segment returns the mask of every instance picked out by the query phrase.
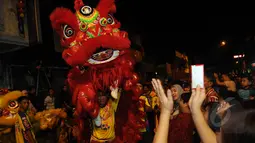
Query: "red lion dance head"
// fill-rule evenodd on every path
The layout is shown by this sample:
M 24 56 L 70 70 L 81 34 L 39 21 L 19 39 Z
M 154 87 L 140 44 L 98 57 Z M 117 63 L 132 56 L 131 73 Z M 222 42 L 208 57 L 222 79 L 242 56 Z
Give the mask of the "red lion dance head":
M 63 59 L 71 66 L 96 66 L 112 62 L 118 62 L 114 60 L 127 53 L 127 51 L 130 47 L 130 43 L 127 33 L 119 30 L 120 24 L 116 20 L 110 13 L 114 13 L 115 9 L 114 0 L 101 0 L 96 8 L 92 8 L 84 4 L 83 4 L 82 0 L 75 0 L 75 6 L 76 14 L 72 13 L 69 9 L 63 8 L 58 8 L 54 11 L 50 17 L 52 22 L 52 26 L 58 33 L 61 37 L 61 44 L 65 48 L 62 55 Z
M 62 54 L 63 59 L 74 68 L 68 74 L 68 82 L 71 88 L 72 94 L 72 101 L 76 108 L 76 112 L 79 116 L 80 135 L 82 135 L 84 125 L 85 117 L 89 117 L 95 119 L 99 114 L 99 107 L 97 97 L 97 90 L 105 91 L 108 89 L 115 89 L 119 87 L 123 87 L 127 94 L 132 96 L 121 96 L 120 103 L 116 112 L 116 137 L 114 142 L 122 142 L 133 143 L 140 139 L 140 134 L 139 129 L 145 126 L 142 120 L 144 113 L 139 112 L 138 108 L 143 105 L 138 100 L 141 90 L 138 84 L 138 75 L 133 71 L 134 61 L 130 53 L 130 41 L 127 32 L 119 30 L 121 24 L 112 16 L 117 11 L 113 0 L 101 0 L 95 9 L 84 4 L 82 0 L 75 0 L 75 13 L 65 8 L 58 8 L 51 14 L 50 19 L 52 23 L 52 27 L 57 31 L 60 36 L 62 46 L 65 48 Z M 81 136 L 77 140 L 82 141 Z

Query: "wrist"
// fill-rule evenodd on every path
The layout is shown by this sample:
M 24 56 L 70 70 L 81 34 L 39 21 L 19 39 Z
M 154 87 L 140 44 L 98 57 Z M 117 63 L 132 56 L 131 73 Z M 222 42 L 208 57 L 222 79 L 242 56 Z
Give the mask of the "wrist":
M 191 110 L 192 117 L 193 116 L 203 115 L 202 114 L 202 113 L 201 109 L 195 109 Z
M 170 115 L 171 115 L 172 111 L 173 110 L 165 109 L 161 109 L 161 114 Z
M 166 111 L 160 113 L 159 121 L 160 120 L 162 122 L 169 121 L 171 117 L 171 113 L 167 111 L 165 112 Z

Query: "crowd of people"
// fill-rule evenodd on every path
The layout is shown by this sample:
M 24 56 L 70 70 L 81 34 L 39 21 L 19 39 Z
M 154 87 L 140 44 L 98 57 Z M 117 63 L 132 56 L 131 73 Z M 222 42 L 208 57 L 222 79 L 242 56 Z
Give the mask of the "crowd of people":
M 254 129 L 255 114 L 254 110 L 255 106 L 255 93 L 253 79 L 251 75 L 245 74 L 233 77 L 232 74 L 224 73 L 220 74 L 212 73 L 205 73 L 204 78 L 204 88 L 197 87 L 196 89 L 191 89 L 189 82 L 179 82 L 163 83 L 157 79 L 153 79 L 152 82 L 145 83 L 140 85 L 143 89 L 143 93 L 141 94 L 139 99 L 143 105 L 139 110 L 146 113 L 146 116 L 141 120 L 145 121 L 146 125 L 140 132 L 142 133 L 142 139 L 139 143 L 193 143 L 211 143 L 209 142 L 216 143 L 252 142 L 255 138 L 255 127 Z M 57 96 L 52 88 L 48 89 L 48 93 L 42 101 L 35 94 L 36 92 L 34 86 L 22 91 L 25 96 L 23 96 L 17 100 L 20 106 L 19 117 L 26 119 L 28 124 L 23 126 L 28 130 L 32 132 L 26 132 L 31 142 L 58 142 L 59 136 L 56 129 L 41 131 L 35 134 L 32 128 L 36 128 L 36 124 L 31 124 L 29 117 L 25 111 L 28 110 L 34 114 L 40 111 L 58 108 L 67 109 L 64 111 L 70 111 L 70 116 L 72 116 L 71 96 L 68 91 L 68 87 L 65 85 L 59 95 Z M 100 107 L 104 100 L 99 96 Z M 4 114 L 3 109 L 0 115 Z M 75 132 L 71 133 L 74 137 Z
M 245 74 L 232 78 L 231 74 L 224 73 L 220 76 L 216 73 L 212 74 L 206 73 L 204 77 L 204 88 L 197 87 L 196 89 L 192 89 L 191 93 L 183 93 L 184 91 L 180 85 L 173 85 L 167 89 L 162 85 L 160 80 L 153 79 L 152 83 L 155 91 L 160 101 L 160 107 L 161 111 L 155 137 L 153 143 L 189 143 L 193 142 L 214 143 L 228 143 L 253 142 L 255 139 L 255 130 L 254 126 L 255 118 L 254 106 L 255 108 L 254 92 L 252 76 L 248 74 Z M 180 110 L 179 111 L 176 116 L 176 110 Z
M 36 88 L 32 86 L 24 90 L 20 90 L 22 94 L 21 98 L 20 96 L 14 95 L 14 96 L 19 98 L 13 100 L 17 100 L 18 105 L 19 109 L 17 112 L 21 120 L 19 124 L 15 124 L 15 130 L 13 129 L 8 136 L 8 134 L 0 134 L 0 142 L 7 142 L 7 141 L 11 143 L 16 142 L 24 142 L 23 140 L 27 140 L 32 143 L 38 142 L 47 143 L 54 143 L 59 142 L 60 138 L 60 131 L 63 126 L 59 121 L 53 128 L 44 130 L 40 130 L 40 123 L 35 120 L 36 113 L 44 111 L 49 111 L 52 109 L 62 109 L 68 113 L 69 113 L 69 117 L 72 117 L 72 111 L 71 98 L 70 94 L 66 85 L 64 85 L 60 93 L 58 94 L 55 93 L 54 89 L 50 88 L 48 89 L 46 94 L 41 94 L 38 96 L 36 96 Z M 0 109 L 0 117 L 6 116 L 7 118 L 11 114 L 9 110 L 4 109 Z M 5 95 L 7 92 L 2 89 L 0 92 L 0 97 Z M 73 140 L 73 136 L 69 137 L 69 141 Z M 13 95 L 19 93 L 19 92 L 14 91 Z M 28 131 L 26 132 L 22 132 L 22 128 L 23 129 Z M 17 129 L 21 129 L 17 134 Z M 12 94 L 11 90 L 7 91 Z M 72 135 L 74 134 L 71 131 L 70 133 Z M 16 137 L 13 137 L 15 133 Z M 13 140 L 9 140 L 12 138 Z M 66 142 L 68 141 L 63 141 Z
M 68 88 L 65 84 L 61 89 L 60 93 L 56 94 L 55 90 L 52 88 L 50 88 L 48 89 L 46 94 L 39 94 L 39 96 L 36 96 L 36 88 L 33 86 L 29 87 L 26 89 L 25 89 L 21 91 L 25 94 L 24 95 L 28 96 L 29 99 L 31 103 L 29 106 L 31 107 L 29 108 L 34 108 L 32 109 L 36 111 L 49 110 L 47 109 L 61 108 L 65 106 L 63 105 L 69 105 L 71 104 L 70 99 L 71 101 L 71 96 L 69 92 L 68 93 Z

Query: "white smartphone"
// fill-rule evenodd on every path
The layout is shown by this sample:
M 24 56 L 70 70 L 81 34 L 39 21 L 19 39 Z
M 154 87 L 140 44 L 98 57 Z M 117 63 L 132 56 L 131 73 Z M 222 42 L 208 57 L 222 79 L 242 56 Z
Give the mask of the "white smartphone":
M 192 85 L 192 89 L 196 88 L 198 85 L 202 88 L 204 88 L 204 65 L 200 64 L 202 65 L 191 65 L 191 71 Z

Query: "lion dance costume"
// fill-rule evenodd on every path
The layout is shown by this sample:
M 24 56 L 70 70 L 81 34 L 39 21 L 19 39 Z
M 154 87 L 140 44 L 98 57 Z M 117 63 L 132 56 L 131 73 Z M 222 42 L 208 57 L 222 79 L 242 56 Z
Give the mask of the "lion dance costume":
M 118 90 L 119 88 L 124 89 L 120 97 L 118 107 L 115 113 L 115 139 L 109 142 L 128 143 L 134 143 L 141 139 L 140 132 L 139 130 L 145 126 L 145 123 L 141 120 L 145 113 L 139 112 L 138 108 L 143 104 L 139 102 L 139 97 L 142 91 L 141 87 L 138 84 L 139 79 L 137 74 L 133 70 L 134 65 L 135 63 L 131 55 L 130 47 L 131 43 L 126 32 L 120 30 L 120 23 L 112 15 L 117 11 L 113 0 L 100 0 L 96 8 L 93 8 L 84 4 L 82 0 L 75 0 L 74 5 L 75 13 L 71 12 L 71 10 L 64 8 L 56 8 L 54 12 L 49 16 L 52 24 L 53 29 L 57 31 L 61 39 L 61 45 L 65 48 L 62 54 L 63 59 L 72 67 L 68 75 L 68 79 L 67 80 L 72 93 L 72 103 L 76 106 L 75 111 L 79 125 L 79 131 L 78 142 L 86 141 L 89 142 L 91 130 L 89 127 L 84 127 L 88 119 L 92 119 L 92 121 L 98 118 L 100 109 L 97 95 L 97 91 L 105 91 L 110 90 L 114 99 L 118 98 L 114 91 Z
M 16 101 L 19 97 L 23 96 L 22 92 L 16 91 L 10 92 L 9 93 L 7 89 L 1 96 L 0 94 L 0 107 L 1 111 L 0 124 L 1 128 L 0 129 L 0 141 L 2 142 L 11 143 L 16 143 L 15 136 L 14 126 L 17 120 L 18 108 L 19 110 L 18 102 Z
M 20 131 L 17 127 L 24 129 L 24 125 L 22 123 L 21 119 L 18 114 L 19 110 L 19 104 L 17 101 L 18 98 L 22 96 L 26 96 L 20 91 L 14 91 L 10 92 L 6 89 L 4 93 L 3 91 L 1 96 L 0 94 L 0 107 L 1 111 L 0 122 L 0 142 L 9 143 L 14 143 L 16 142 L 21 143 L 19 142 L 24 142 L 23 137 L 23 136 Z M 39 122 L 40 126 L 40 130 L 53 129 L 51 128 L 55 127 L 58 122 L 58 120 L 62 119 L 62 120 L 66 118 L 66 112 L 65 112 L 61 109 L 52 109 L 48 110 L 44 110 L 43 112 L 39 112 L 34 115 L 33 113 L 28 110 L 26 115 L 29 119 L 30 123 L 30 119 L 35 120 L 32 122 Z

